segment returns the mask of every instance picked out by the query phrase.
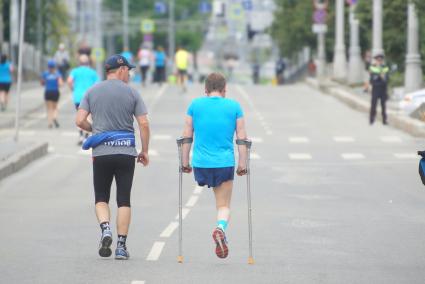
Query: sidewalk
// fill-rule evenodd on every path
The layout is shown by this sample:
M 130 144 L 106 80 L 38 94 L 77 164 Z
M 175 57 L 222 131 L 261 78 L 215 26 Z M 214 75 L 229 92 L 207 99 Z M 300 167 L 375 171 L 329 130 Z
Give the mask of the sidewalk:
M 352 108 L 364 112 L 369 113 L 370 109 L 370 95 L 364 94 L 360 91 L 338 83 L 329 79 L 319 80 L 315 78 L 307 78 L 305 82 L 310 86 L 319 90 L 325 94 L 330 95 L 338 99 Z M 388 101 L 387 106 L 388 124 L 417 137 L 425 137 L 425 123 L 416 119 L 410 117 L 402 111 L 397 108 L 397 103 L 393 101 Z M 376 119 L 381 119 L 379 111 Z
M 0 180 L 18 171 L 31 162 L 47 154 L 48 144 L 47 142 L 32 142 L 14 141 L 13 137 L 1 135 L 0 138 Z M 26 82 L 22 84 L 21 101 L 21 117 L 27 116 L 44 107 L 43 89 L 38 82 Z M 14 127 L 16 111 L 16 84 L 14 84 L 9 94 L 10 98 L 8 107 L 5 112 L 0 112 L 0 130 L 6 132 L 8 128 L 10 129 Z
M 22 85 L 21 98 L 21 117 L 24 117 L 36 111 L 44 106 L 44 90 L 40 83 L 36 81 L 22 83 L 24 84 Z M 16 84 L 17 83 L 13 84 L 9 94 L 9 103 L 7 108 L 5 112 L 0 112 L 0 129 L 2 129 L 14 126 L 16 113 Z

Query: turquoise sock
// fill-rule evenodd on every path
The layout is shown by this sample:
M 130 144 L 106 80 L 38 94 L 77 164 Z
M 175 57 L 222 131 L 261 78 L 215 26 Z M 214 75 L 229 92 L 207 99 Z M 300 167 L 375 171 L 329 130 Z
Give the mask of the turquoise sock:
M 217 227 L 223 229 L 221 230 L 225 231 L 228 225 L 228 221 L 224 220 L 220 220 L 218 221 L 217 222 Z

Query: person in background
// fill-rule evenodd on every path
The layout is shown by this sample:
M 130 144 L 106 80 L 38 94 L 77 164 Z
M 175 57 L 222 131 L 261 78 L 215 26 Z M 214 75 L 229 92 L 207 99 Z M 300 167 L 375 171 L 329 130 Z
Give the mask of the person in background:
M 84 95 L 89 88 L 99 81 L 99 78 L 95 70 L 90 67 L 90 63 L 89 58 L 86 54 L 79 55 L 79 62 L 80 66 L 71 70 L 70 74 L 67 81 L 69 86 L 73 93 L 73 100 L 76 110 L 77 110 Z M 88 133 L 84 133 L 80 128 L 79 132 L 80 136 L 79 137 L 78 145 L 82 145 L 84 139 L 88 137 Z
M 134 57 L 132 52 L 130 51 L 128 47 L 124 47 L 123 50 L 120 55 L 124 57 L 130 64 L 133 64 Z
M 5 111 L 7 107 L 9 100 L 9 91 L 13 80 L 13 76 L 12 75 L 14 70 L 12 65 L 10 61 L 8 60 L 7 55 L 4 54 L 0 56 L 0 107 L 1 111 Z
M 54 60 L 56 64 L 57 68 L 61 75 L 63 80 L 66 80 L 67 76 L 67 73 L 70 67 L 70 57 L 69 52 L 65 49 L 65 45 L 64 43 L 60 43 L 58 49 L 55 54 L 54 56 Z
M 151 63 L 152 57 L 151 51 L 147 47 L 145 44 L 142 44 L 141 48 L 139 49 L 138 56 L 139 63 L 141 75 L 141 81 L 143 86 L 146 86 L 147 73 L 149 69 Z
M 286 68 L 286 65 L 284 59 L 281 57 L 280 56 L 276 63 L 275 69 L 275 73 L 278 86 L 279 85 L 283 85 L 284 83 L 284 72 Z
M 175 65 L 177 69 L 177 84 L 181 86 L 184 93 L 186 90 L 186 81 L 188 78 L 188 72 L 190 57 L 190 53 L 180 46 L 177 51 L 175 55 Z
M 56 70 L 56 64 L 55 60 L 49 60 L 47 65 L 48 69 L 42 73 L 41 79 L 41 83 L 45 88 L 44 99 L 45 99 L 47 115 L 48 124 L 48 128 L 53 128 L 53 123 L 56 128 L 60 127 L 57 120 L 58 114 L 58 108 L 57 106 L 60 95 L 59 89 L 63 82 L 61 74 Z
M 165 71 L 166 65 L 166 55 L 162 46 L 158 46 L 157 49 L 154 54 L 155 60 L 155 75 L 154 77 L 156 82 L 158 82 L 160 86 L 161 86 L 164 81 L 165 83 L 166 73 L 166 69 Z
M 379 99 L 381 104 L 382 117 L 382 121 L 385 126 L 387 124 L 386 103 L 388 96 L 387 91 L 387 87 L 389 79 L 389 69 L 384 62 L 384 54 L 378 54 L 374 56 L 375 62 L 371 65 L 369 69 L 370 77 L 370 83 L 372 87 L 372 93 L 370 113 L 370 122 L 371 126 L 374 123 L 376 114 L 377 103 Z

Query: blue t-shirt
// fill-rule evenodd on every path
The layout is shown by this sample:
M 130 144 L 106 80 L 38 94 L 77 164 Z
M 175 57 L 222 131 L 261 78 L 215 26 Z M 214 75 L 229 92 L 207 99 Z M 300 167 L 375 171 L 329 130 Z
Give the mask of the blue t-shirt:
M 58 71 L 51 73 L 48 71 L 44 71 L 42 75 L 42 79 L 45 83 L 45 90 L 48 91 L 58 91 L 59 89 L 59 82 L 58 82 L 61 75 Z
M 192 117 L 194 133 L 194 144 L 192 162 L 193 167 L 206 168 L 214 168 L 231 167 L 235 166 L 234 149 L 233 141 L 236 128 L 236 121 L 244 115 L 239 103 L 234 100 L 215 96 L 213 97 L 203 97 L 194 99 L 188 109 L 187 114 Z
M 164 52 L 160 51 L 155 51 L 155 66 L 158 67 L 164 67 L 165 65 L 166 56 Z
M 130 64 L 133 60 L 133 55 L 131 51 L 123 51 L 121 54 L 121 56 L 125 57 Z
M 11 63 L 8 61 L 4 62 L 6 63 L 0 64 L 0 83 L 11 83 L 12 81 L 12 75 L 10 71 L 10 69 Z
M 73 80 L 73 100 L 75 104 L 79 104 L 84 96 L 87 90 L 100 80 L 95 70 L 89 67 L 85 66 L 81 66 L 76 68 L 71 71 L 70 76 Z

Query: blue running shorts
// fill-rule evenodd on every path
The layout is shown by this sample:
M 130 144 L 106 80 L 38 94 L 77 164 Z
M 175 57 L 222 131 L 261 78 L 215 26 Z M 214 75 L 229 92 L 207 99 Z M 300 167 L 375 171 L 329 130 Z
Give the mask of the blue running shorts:
M 200 168 L 194 167 L 194 175 L 195 179 L 199 186 L 203 186 L 207 185 L 209 187 L 218 187 L 224 182 L 234 179 L 234 167 L 214 168 Z

